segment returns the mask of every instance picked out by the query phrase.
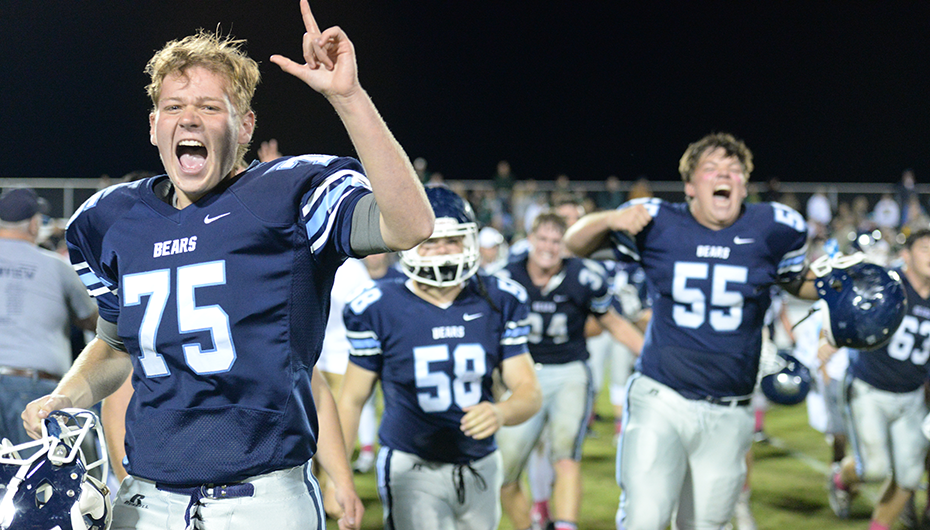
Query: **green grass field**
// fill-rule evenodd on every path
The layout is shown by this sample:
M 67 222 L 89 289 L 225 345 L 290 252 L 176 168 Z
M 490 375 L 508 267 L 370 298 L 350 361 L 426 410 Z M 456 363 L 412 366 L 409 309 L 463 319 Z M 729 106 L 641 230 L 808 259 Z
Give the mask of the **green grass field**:
M 822 530 L 826 529 L 867 528 L 872 507 L 878 491 L 878 485 L 865 486 L 853 503 L 851 519 L 841 521 L 835 517 L 827 503 L 826 476 L 830 458 L 830 449 L 822 435 L 808 426 L 804 404 L 793 407 L 772 406 L 766 417 L 766 431 L 772 443 L 756 443 L 753 448 L 755 463 L 752 473 L 752 508 L 759 529 Z M 585 444 L 583 465 L 584 497 L 579 528 L 585 530 L 613 530 L 619 490 L 614 480 L 614 465 L 615 449 L 612 444 L 613 424 L 608 420 L 595 423 L 596 437 L 589 437 Z M 381 529 L 382 510 L 377 495 L 374 472 L 356 476 L 358 489 L 366 508 L 362 529 Z M 608 419 L 611 411 L 606 397 L 601 396 L 597 410 Z M 923 506 L 926 496 L 923 491 L 917 494 L 918 509 Z M 500 525 L 500 530 L 513 530 L 505 516 Z M 336 529 L 335 523 L 330 521 L 327 528 Z M 894 528 L 904 528 L 898 522 Z

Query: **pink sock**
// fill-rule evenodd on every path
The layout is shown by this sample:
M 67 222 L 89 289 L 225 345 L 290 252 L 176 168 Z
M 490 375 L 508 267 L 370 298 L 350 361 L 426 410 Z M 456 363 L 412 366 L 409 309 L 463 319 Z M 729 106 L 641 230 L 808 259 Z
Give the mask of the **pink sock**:
M 554 525 L 555 530 L 577 530 L 577 524 L 565 521 L 556 521 Z
M 833 477 L 834 484 L 840 489 L 844 491 L 848 489 L 847 485 L 843 483 L 840 473 L 836 473 Z
M 363 445 L 361 448 L 361 452 L 373 452 L 373 445 Z
M 548 521 L 550 517 L 548 505 L 548 500 L 544 500 L 540 501 L 534 502 L 533 509 L 536 513 L 538 513 L 541 519 Z
M 618 419 L 616 420 L 615 421 L 615 434 L 619 435 L 620 433 L 621 435 L 622 427 L 622 420 Z
M 758 408 L 754 410 L 755 414 L 755 425 L 754 430 L 757 432 L 762 431 L 764 426 L 764 418 L 765 412 L 762 408 Z
M 875 520 L 871 520 L 870 523 L 869 530 L 889 530 L 890 526 L 884 525 L 880 523 Z

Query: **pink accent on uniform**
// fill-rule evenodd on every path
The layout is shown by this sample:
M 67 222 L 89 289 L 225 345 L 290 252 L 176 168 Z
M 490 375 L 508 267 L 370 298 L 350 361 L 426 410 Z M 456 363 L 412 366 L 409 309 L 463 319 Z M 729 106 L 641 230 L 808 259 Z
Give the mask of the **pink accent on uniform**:
M 555 530 L 577 530 L 577 525 L 574 523 L 563 521 L 557 521 L 554 526 Z
M 848 490 L 848 487 L 842 480 L 840 473 L 835 473 L 833 477 L 834 484 L 840 489 L 846 491 Z
M 889 530 L 890 526 L 884 525 L 875 520 L 870 520 L 869 530 Z

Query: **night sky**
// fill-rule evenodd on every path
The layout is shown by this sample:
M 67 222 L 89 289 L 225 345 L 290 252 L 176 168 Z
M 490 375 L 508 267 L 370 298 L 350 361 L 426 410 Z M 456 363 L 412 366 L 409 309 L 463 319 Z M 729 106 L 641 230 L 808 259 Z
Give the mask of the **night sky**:
M 687 144 L 712 131 L 729 131 L 744 139 L 756 154 L 755 180 L 897 182 L 904 167 L 915 167 L 919 182 L 930 182 L 930 2 L 796 1 L 627 2 L 595 1 L 547 2 L 317 0 L 311 4 L 321 26 L 341 25 L 356 45 L 361 81 L 410 157 L 425 156 L 431 168 L 453 179 L 489 179 L 498 160 L 509 159 L 518 178 L 552 179 L 561 172 L 580 180 L 601 179 L 612 173 L 629 180 L 643 173 L 653 180 L 677 180 L 677 161 Z M 285 154 L 309 153 L 352 154 L 352 147 L 326 100 L 267 60 L 275 52 L 298 59 L 302 27 L 297 1 L 174 1 L 8 0 L 0 4 L 0 92 L 2 177 L 120 175 L 135 169 L 162 170 L 154 147 L 149 145 L 144 66 L 151 54 L 168 40 L 221 24 L 223 31 L 248 40 L 247 52 L 261 63 L 263 79 L 253 104 L 259 119 L 254 143 L 277 137 Z

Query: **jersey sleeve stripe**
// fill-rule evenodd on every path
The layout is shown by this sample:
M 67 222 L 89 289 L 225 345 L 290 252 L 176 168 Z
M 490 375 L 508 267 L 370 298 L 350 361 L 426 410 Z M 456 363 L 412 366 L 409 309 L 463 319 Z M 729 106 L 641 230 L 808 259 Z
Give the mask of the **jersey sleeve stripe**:
M 108 281 L 96 275 L 86 262 L 82 262 L 73 266 L 80 279 L 86 288 L 90 296 L 96 297 L 108 293 L 112 293 L 116 294 L 116 291 Z
M 607 312 L 611 304 L 613 299 L 613 295 L 609 292 L 604 295 L 604 296 L 592 299 L 591 301 L 590 308 L 593 312 L 602 314 Z
M 363 349 L 380 348 L 380 342 L 376 339 L 351 339 L 350 337 L 349 342 L 352 347 L 358 349 Z
M 381 348 L 358 349 L 350 346 L 350 355 L 359 357 L 364 356 L 368 356 L 381 355 L 382 353 Z
M 91 297 L 98 297 L 105 294 L 111 293 L 116 295 L 116 291 L 106 287 L 101 287 L 92 289 L 88 288 L 88 292 Z
M 515 345 L 527 343 L 526 342 L 531 329 L 528 318 L 518 322 L 510 321 L 506 322 L 504 331 L 500 344 L 505 345 Z
M 342 170 L 326 178 L 318 187 L 310 199 L 302 208 L 301 212 L 306 221 L 307 234 L 310 241 L 311 251 L 315 252 L 325 245 L 337 216 L 335 213 L 348 195 L 350 188 L 361 189 L 370 189 L 370 184 L 367 178 L 362 174 L 352 170 Z
M 802 248 L 788 253 L 784 256 L 778 265 L 777 273 L 779 277 L 791 276 L 795 276 L 803 271 L 805 261 L 807 252 L 807 243 Z
M 347 330 L 346 334 L 350 347 L 350 354 L 358 356 L 380 355 L 382 352 L 381 344 L 377 335 L 372 331 L 351 331 Z
M 377 340 L 378 338 L 374 331 L 359 331 L 347 330 L 346 333 L 347 338 L 359 340 L 368 338 Z
M 631 259 L 635 261 L 640 261 L 640 255 L 635 245 L 635 242 L 626 235 L 618 232 L 611 232 L 611 239 L 614 244 L 614 251 L 620 261 L 628 261 Z

